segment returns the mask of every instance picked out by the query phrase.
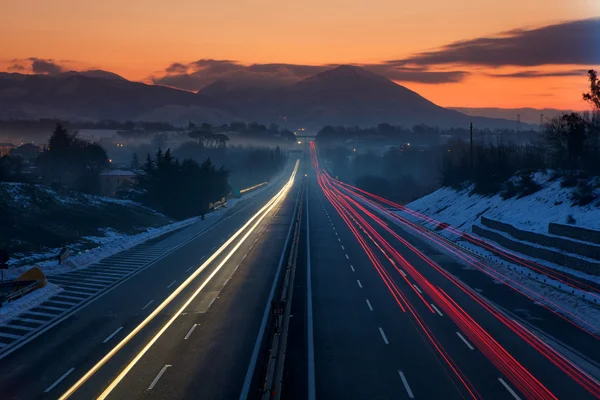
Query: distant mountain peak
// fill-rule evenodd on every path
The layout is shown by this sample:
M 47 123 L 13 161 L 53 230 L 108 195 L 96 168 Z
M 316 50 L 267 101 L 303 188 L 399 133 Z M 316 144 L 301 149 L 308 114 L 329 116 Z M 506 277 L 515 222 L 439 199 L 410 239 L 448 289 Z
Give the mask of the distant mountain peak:
M 99 70 L 94 70 L 76 71 L 72 71 L 64 72 L 59 75 L 64 77 L 77 76 L 83 76 L 91 78 L 98 78 L 116 80 L 121 80 L 125 81 L 126 79 L 115 73 L 109 72 L 110 71 Z
M 371 72 L 361 67 L 350 65 L 340 65 L 340 66 L 327 70 L 304 80 L 305 81 L 334 81 L 332 80 L 341 81 L 362 81 L 385 82 L 391 82 L 390 80 L 380 75 Z

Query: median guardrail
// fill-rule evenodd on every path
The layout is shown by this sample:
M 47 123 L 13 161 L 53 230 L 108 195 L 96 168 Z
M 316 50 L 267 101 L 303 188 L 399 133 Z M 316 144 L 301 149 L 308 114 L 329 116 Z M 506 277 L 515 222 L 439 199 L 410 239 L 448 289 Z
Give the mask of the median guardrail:
M 282 382 L 290 319 L 295 275 L 297 263 L 299 247 L 300 231 L 303 207 L 299 206 L 296 212 L 292 239 L 289 246 L 289 252 L 286 271 L 281 288 L 281 294 L 277 300 L 273 300 L 271 307 L 271 313 L 273 317 L 271 322 L 272 330 L 269 353 L 269 358 L 266 367 L 262 389 L 262 400 L 280 399 L 281 395 Z M 304 196 L 304 190 L 300 189 L 303 196 L 300 199 L 299 203 L 301 206 Z

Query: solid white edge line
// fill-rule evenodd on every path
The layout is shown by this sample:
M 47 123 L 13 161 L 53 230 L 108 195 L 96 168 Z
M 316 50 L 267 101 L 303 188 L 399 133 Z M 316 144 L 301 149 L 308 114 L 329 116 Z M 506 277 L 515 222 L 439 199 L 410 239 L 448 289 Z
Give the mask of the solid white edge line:
M 397 370 L 398 373 L 406 390 L 409 397 L 409 398 L 414 399 L 414 395 L 403 372 L 401 370 Z
M 184 340 L 187 340 L 190 336 L 197 326 L 199 324 L 194 324 L 190 329 L 184 338 Z
M 516 400 L 521 400 L 521 399 L 516 393 L 502 378 L 498 378 L 498 379 L 500 382 L 515 399 Z
M 119 332 L 123 329 L 123 326 L 122 326 L 118 328 L 106 338 L 104 339 L 102 343 L 106 343 L 111 339 Z
M 373 311 L 373 308 L 369 300 L 370 299 L 366 299 L 366 304 L 367 302 L 368 308 L 371 310 L 369 311 Z
M 380 333 L 385 344 L 388 345 L 389 343 L 389 342 L 382 328 L 380 327 L 378 327 L 378 329 Z
M 457 335 L 464 343 L 470 350 L 474 350 L 474 348 L 464 337 L 461 333 L 457 331 L 456 333 Z
M 443 316 L 443 313 L 432 303 L 430 304 L 431 306 L 439 316 Z
M 167 368 L 173 366 L 167 364 L 163 366 L 163 367 L 159 372 L 155 378 L 147 389 L 148 390 L 152 390 L 158 381 L 162 376 L 165 372 Z
M 73 372 L 75 368 L 73 367 L 66 372 L 60 377 L 51 385 L 44 391 L 44 393 L 48 393 L 49 392 L 61 382 L 71 373 Z
M 59 400 L 67 399 L 94 374 L 153 319 L 176 297 L 233 242 L 251 225 L 254 220 L 258 220 L 234 247 L 201 285 L 184 304 L 133 359 L 97 399 L 105 399 L 108 395 L 146 352 L 157 340 L 212 279 L 235 252 L 266 216 L 288 192 L 292 185 L 297 171 L 299 162 L 298 161 L 290 178 L 280 191 L 275 195 L 257 212 L 232 236 L 177 288 L 148 316 L 110 351 L 61 396 Z
M 281 254 L 278 266 L 264 311 L 261 324 L 249 363 L 244 382 L 239 399 L 243 400 L 247 399 L 258 358 L 260 347 L 262 343 L 269 315 L 271 309 L 271 305 L 282 268 L 286 251 L 290 241 L 293 227 L 293 218 L 288 229 L 288 234 Z M 296 203 L 293 214 L 295 216 L 298 205 L 298 202 L 300 194 L 300 190 L 298 190 L 296 201 Z M 243 257 L 245 258 L 247 254 Z

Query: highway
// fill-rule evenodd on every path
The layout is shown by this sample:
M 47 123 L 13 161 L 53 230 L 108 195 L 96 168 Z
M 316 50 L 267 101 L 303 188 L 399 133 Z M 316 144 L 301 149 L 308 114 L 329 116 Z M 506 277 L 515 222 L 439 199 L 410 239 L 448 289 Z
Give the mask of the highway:
M 113 398 L 189 398 L 200 391 L 208 398 L 231 398 L 237 396 L 242 388 L 261 324 L 261 319 L 279 262 L 298 195 L 295 159 L 280 183 L 233 209 L 230 218 L 225 218 L 200 236 L 84 307 L 61 323 L 26 344 L 0 359 L 0 390 L 2 399 L 17 399 L 98 398 L 109 395 Z M 127 367 L 131 367 L 117 384 L 116 380 Z M 131 364 L 151 344 L 136 364 Z M 113 391 L 105 393 L 112 383 Z
M 287 169 L 281 183 L 269 188 L 202 234 L 81 309 L 67 319 L 11 353 L 0 356 L 0 391 L 2 399 L 244 399 L 273 398 L 294 399 L 600 399 L 600 345 L 593 321 L 574 323 L 545 304 L 536 304 L 526 291 L 509 287 L 482 269 L 481 261 L 390 214 L 383 200 L 331 178 L 320 166 L 316 148 L 312 142 L 300 161 Z M 296 216 L 299 222 L 298 238 L 292 240 L 299 249 L 297 259 L 286 267 L 295 273 L 290 313 L 282 316 L 289 324 L 281 393 L 260 391 L 269 375 L 270 339 L 284 333 L 272 327 L 271 302 L 279 292 L 290 251 L 290 239 Z
M 419 239 L 384 219 L 320 169 L 314 148 L 313 164 L 318 173 L 309 185 L 309 217 L 312 288 L 306 290 L 312 298 L 313 322 L 305 322 L 306 336 L 298 338 L 307 355 L 297 350 L 287 359 L 291 365 L 284 383 L 284 398 L 306 398 L 307 391 L 294 391 L 294 382 L 300 380 L 311 381 L 306 377 L 314 373 L 315 398 L 417 398 L 580 399 L 600 397 L 600 386 L 595 379 L 546 343 L 549 337 L 568 339 L 575 354 L 586 356 L 585 363 L 594 363 L 600 355 L 597 337 L 546 310 L 519 293 L 480 273 L 442 252 L 426 240 Z M 309 342 L 314 342 L 314 365 L 310 361 Z M 470 288 L 453 274 L 469 277 Z M 529 318 L 520 318 L 514 310 L 520 310 Z M 507 308 L 487 299 L 488 294 Z M 296 309 L 309 319 L 306 309 Z M 542 335 L 541 327 L 547 328 L 549 335 Z M 527 310 L 536 308 L 541 311 L 528 314 Z M 502 287 L 504 292 L 489 288 Z

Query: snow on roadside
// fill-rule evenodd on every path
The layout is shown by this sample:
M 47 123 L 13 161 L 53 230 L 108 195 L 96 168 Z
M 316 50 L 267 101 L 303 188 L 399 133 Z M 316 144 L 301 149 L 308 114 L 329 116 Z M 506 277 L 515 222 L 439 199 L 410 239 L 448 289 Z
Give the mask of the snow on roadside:
M 600 208 L 593 205 L 582 207 L 571 207 L 570 189 L 560 188 L 560 183 L 548 181 L 546 175 L 536 174 L 536 180 L 544 186 L 539 192 L 519 199 L 513 198 L 505 200 L 498 196 L 486 197 L 470 194 L 470 188 L 460 191 L 444 188 L 406 205 L 407 209 L 413 210 L 484 240 L 490 241 L 472 233 L 471 225 L 478 222 L 481 215 L 507 223 L 520 228 L 545 234 L 549 222 L 565 223 L 566 216 L 571 215 L 576 219 L 577 225 L 591 229 L 600 229 Z M 592 324 L 596 333 L 600 333 L 600 308 L 594 303 L 589 293 L 575 289 L 573 293 L 558 282 L 520 265 L 509 263 L 486 250 L 462 239 L 447 229 L 435 233 L 460 244 L 462 246 L 486 258 L 486 264 L 492 263 L 493 269 L 505 277 L 502 282 L 518 290 L 529 289 L 536 300 L 573 320 L 574 314 L 587 323 Z M 539 264 L 595 282 L 600 282 L 600 277 L 594 276 L 543 260 L 525 257 Z M 426 222 L 405 211 L 398 211 L 397 214 L 432 231 L 437 227 L 437 223 Z M 439 246 L 435 246 L 457 261 L 462 262 L 458 257 Z M 406 227 L 405 230 L 416 236 L 421 236 Z M 545 278 L 547 283 L 540 282 Z
M 241 197 L 229 199 L 226 205 L 215 211 L 206 215 L 204 221 L 199 217 L 195 217 L 157 228 L 150 228 L 145 232 L 135 235 L 125 235 L 110 229 L 105 230 L 106 237 L 88 237 L 89 240 L 95 240 L 102 245 L 84 253 L 73 256 L 66 260 L 64 264 L 58 265 L 55 259 L 44 261 L 31 265 L 8 269 L 4 271 L 4 279 L 14 279 L 34 266 L 38 267 L 47 275 L 52 275 L 69 272 L 86 267 L 104 258 L 174 230 L 184 228 L 195 223 L 214 224 L 231 209 L 235 207 L 239 202 L 250 199 L 281 181 L 283 172 L 268 184 Z M 49 282 L 42 288 L 34 291 L 12 302 L 6 303 L 0 307 L 0 324 L 3 324 L 15 317 L 37 306 L 63 290 L 60 286 Z M 43 256 L 51 255 L 53 252 L 46 252 Z M 41 255 L 33 255 L 32 258 L 38 257 Z
M 515 266 L 488 253 L 489 260 L 483 263 L 487 265 L 494 263 L 492 269 L 502 276 L 499 281 L 493 278 L 495 283 L 507 285 L 520 292 L 526 287 L 528 295 L 535 299 L 536 304 L 543 304 L 570 319 L 575 323 L 592 331 L 596 334 L 600 334 L 600 308 L 578 296 L 582 293 L 576 290 L 576 296 L 555 287 L 551 283 L 542 283 L 523 273 L 519 268 L 511 270 Z M 397 225 L 416 238 L 423 239 L 422 235 L 389 216 L 376 208 L 372 208 L 391 222 Z M 454 260 L 469 269 L 478 269 L 468 264 L 452 252 L 436 244 L 436 248 Z M 404 212 L 396 212 L 410 221 L 416 222 L 416 218 Z M 479 247 L 475 249 L 482 254 L 487 253 Z M 579 320 L 572 317 L 577 316 Z M 460 243 L 466 247 L 465 243 Z
M 111 229 L 104 229 L 105 237 L 85 237 L 89 240 L 97 242 L 99 246 L 79 254 L 71 256 L 62 264 L 58 265 L 55 257 L 33 264 L 5 270 L 5 279 L 15 279 L 34 266 L 38 267 L 47 275 L 54 275 L 69 272 L 89 266 L 105 258 L 172 231 L 186 227 L 196 223 L 212 225 L 230 209 L 234 207 L 238 202 L 250 199 L 273 185 L 269 184 L 247 194 L 240 198 L 233 198 L 228 200 L 225 206 L 206 215 L 204 221 L 199 217 L 194 217 L 156 228 L 149 228 L 144 232 L 134 235 L 122 234 Z M 59 248 L 53 251 L 45 252 L 44 256 L 51 254 L 58 255 Z
M 60 286 L 48 282 L 44 287 L 36 290 L 22 297 L 11 302 L 6 303 L 0 307 L 0 325 L 23 313 L 37 306 L 51 297 L 59 293 L 64 290 Z
M 63 264 L 58 265 L 55 258 L 37 263 L 33 265 L 27 265 L 15 268 L 11 268 L 5 271 L 7 279 L 12 279 L 16 278 L 34 266 L 38 267 L 47 275 L 53 275 L 68 272 L 88 266 L 101 260 L 102 259 L 169 232 L 192 224 L 200 220 L 198 216 L 156 228 L 148 228 L 145 232 L 135 235 L 119 234 L 112 231 L 109 237 L 110 241 L 104 243 L 97 247 L 79 254 L 69 257 Z M 212 220 L 218 216 L 211 214 L 207 220 Z M 101 240 L 108 238 L 95 238 Z M 56 249 L 56 255 L 59 249 Z

